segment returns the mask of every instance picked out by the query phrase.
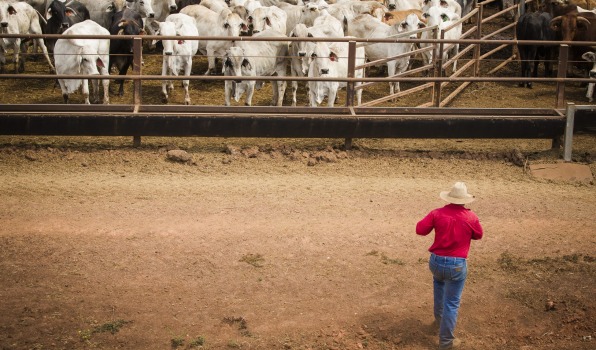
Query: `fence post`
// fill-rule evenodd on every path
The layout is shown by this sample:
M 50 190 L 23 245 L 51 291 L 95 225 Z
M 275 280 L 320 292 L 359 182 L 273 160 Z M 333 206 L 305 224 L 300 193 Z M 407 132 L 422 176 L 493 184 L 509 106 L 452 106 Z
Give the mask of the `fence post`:
M 567 74 L 569 51 L 569 46 L 565 44 L 560 45 L 559 54 L 558 70 L 557 77 L 560 78 L 566 78 Z M 565 82 L 557 82 L 556 91 L 556 99 L 555 104 L 557 109 L 561 109 L 564 108 L 565 88 Z
M 475 44 L 474 57 L 475 62 L 474 67 L 474 72 L 473 76 L 477 78 L 480 74 L 480 61 L 481 49 L 480 44 Z M 484 8 L 484 4 L 478 4 L 477 21 L 477 33 L 476 37 L 478 40 L 482 39 L 482 23 Z
M 348 59 L 347 78 L 354 78 L 355 74 L 356 49 L 356 41 L 349 41 L 348 46 Z M 346 107 L 354 106 L 354 82 L 348 82 L 346 88 Z
M 133 75 L 141 76 L 142 62 L 143 61 L 142 54 L 142 38 L 136 36 L 133 40 Z M 142 101 L 141 86 L 142 83 L 140 79 L 137 79 L 133 81 L 134 106 L 134 111 L 137 112 Z M 141 143 L 141 135 L 133 135 L 133 147 L 139 147 Z
M 348 46 L 348 61 L 347 78 L 354 78 L 355 74 L 356 54 L 356 41 L 349 41 Z M 354 97 L 355 93 L 354 89 L 355 83 L 353 82 L 347 82 L 346 91 L 346 107 L 354 107 Z M 350 150 L 352 147 L 352 138 L 346 138 L 344 146 L 346 150 Z
M 566 122 L 564 140 L 564 144 L 563 159 L 567 162 L 571 162 L 572 158 L 572 145 L 573 139 L 574 119 L 575 115 L 576 107 L 574 103 L 568 103 L 566 110 Z
M 433 54 L 434 60 L 435 77 L 439 78 L 443 76 L 443 52 L 444 42 L 443 44 L 444 36 L 444 32 L 440 30 L 440 37 L 441 41 L 438 46 L 436 46 Z M 434 107 L 440 107 L 441 103 L 441 92 L 442 82 L 437 80 L 434 84 L 434 90 L 433 103 Z

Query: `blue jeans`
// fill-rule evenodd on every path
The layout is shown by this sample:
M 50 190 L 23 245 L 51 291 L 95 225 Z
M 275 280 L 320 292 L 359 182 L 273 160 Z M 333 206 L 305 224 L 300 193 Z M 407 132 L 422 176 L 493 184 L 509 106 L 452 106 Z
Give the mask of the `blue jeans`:
M 434 314 L 436 321 L 440 324 L 439 331 L 439 348 L 450 348 L 455 337 L 454 334 L 461 297 L 467 274 L 467 263 L 465 258 L 445 257 L 432 254 L 429 261 L 429 269 L 433 273 L 434 295 Z

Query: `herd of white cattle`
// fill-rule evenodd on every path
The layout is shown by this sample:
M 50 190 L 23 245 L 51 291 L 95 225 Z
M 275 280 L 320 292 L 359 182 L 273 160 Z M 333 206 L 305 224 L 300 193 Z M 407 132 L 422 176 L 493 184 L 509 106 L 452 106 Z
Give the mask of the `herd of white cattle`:
M 224 76 L 239 77 L 225 82 L 225 105 L 240 101 L 244 94 L 244 105 L 251 106 L 254 91 L 263 85 L 262 81 L 250 80 L 246 77 L 279 75 L 280 76 L 344 78 L 348 76 L 348 42 L 286 41 L 288 37 L 340 38 L 349 37 L 369 39 L 381 39 L 397 37 L 434 39 L 439 31 L 419 30 L 426 27 L 451 28 L 443 35 L 447 39 L 460 39 L 462 32 L 461 17 L 469 12 L 473 1 L 467 0 L 390 0 L 386 2 L 343 0 L 331 3 L 321 0 L 314 0 L 305 3 L 300 0 L 203 0 L 198 4 L 184 5 L 181 0 L 65 0 L 81 2 L 89 11 L 90 19 L 72 25 L 62 34 L 79 35 L 110 35 L 111 17 L 115 11 L 137 11 L 143 18 L 145 32 L 153 35 L 190 37 L 195 36 L 238 37 L 244 35 L 258 37 L 279 38 L 279 41 L 162 40 L 163 52 L 162 74 L 166 76 L 191 75 L 193 57 L 197 54 L 208 56 L 208 68 L 204 75 L 223 71 Z M 110 39 L 58 39 L 53 52 L 55 68 L 42 41 L 37 42 L 45 56 L 51 69 L 60 75 L 109 75 Z M 41 34 L 39 19 L 42 13 L 34 10 L 36 0 L 0 0 L 0 33 L 19 34 Z M 386 62 L 388 76 L 399 74 L 409 69 L 411 56 L 406 54 L 416 47 L 411 43 L 377 43 L 361 45 L 356 48 L 356 65 L 399 55 L 401 57 Z M 338 89 L 345 87 L 346 83 L 335 81 L 310 81 L 307 83 L 310 106 L 320 106 L 327 97 L 327 106 L 334 106 Z M 66 103 L 69 95 L 81 89 L 86 103 L 90 103 L 87 79 L 58 79 Z M 20 44 L 20 39 L 0 39 L 0 63 L 5 64 L 4 52 L 9 48 L 13 48 L 16 69 Z M 287 83 L 283 81 L 272 80 L 273 93 L 272 105 L 282 106 Z M 109 79 L 102 79 L 103 101 L 99 97 L 99 82 L 92 78 L 94 102 L 109 103 Z M 173 82 L 164 80 L 162 84 L 162 100 L 167 103 L 174 86 Z M 443 57 L 452 57 L 458 53 L 458 45 L 447 45 Z M 188 80 L 182 80 L 185 93 L 184 104 L 191 104 Z M 426 50 L 422 55 L 425 64 L 431 63 L 433 50 Z M 297 82 L 292 82 L 292 106 L 296 105 Z M 390 83 L 390 94 L 400 91 L 399 83 Z M 363 77 L 365 69 L 357 69 L 355 77 Z M 360 105 L 362 90 L 358 88 L 356 98 Z M 216 58 L 221 60 L 221 70 L 216 67 Z M 456 60 L 453 65 L 454 71 L 457 66 Z

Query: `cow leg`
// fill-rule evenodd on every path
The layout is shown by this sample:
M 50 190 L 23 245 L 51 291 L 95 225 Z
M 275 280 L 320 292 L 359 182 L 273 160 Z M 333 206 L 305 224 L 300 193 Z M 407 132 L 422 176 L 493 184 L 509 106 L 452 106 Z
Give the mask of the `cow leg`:
M 285 81 L 280 81 L 282 82 L 278 82 L 279 93 L 278 102 L 277 106 L 282 106 L 287 86 L 287 82 Z
M 215 53 L 213 49 L 209 47 L 209 43 L 207 49 L 208 64 L 208 68 L 204 75 L 210 75 L 215 68 Z
M 183 80 L 182 85 L 183 83 L 183 88 L 185 92 L 185 100 L 184 98 L 185 105 L 190 105 L 191 101 L 189 93 L 189 80 L 187 79 L 188 80 Z M 184 74 L 185 76 L 189 76 L 191 75 L 192 63 L 192 56 L 188 57 L 187 58 L 184 65 Z
M 225 104 L 226 106 L 230 106 L 231 92 L 232 94 L 233 86 L 233 82 L 229 80 L 225 80 Z
M 588 86 L 586 96 L 588 99 L 588 100 L 590 103 L 593 102 L 593 98 L 594 90 L 596 84 L 594 83 L 589 83 Z
M 82 82 L 82 93 L 84 97 L 85 103 L 86 104 L 90 104 L 89 95 L 89 90 L 88 81 L 87 79 L 83 79 Z
M 388 72 L 387 76 L 390 77 L 394 76 L 396 72 L 396 62 L 395 60 L 387 63 L 387 68 Z M 399 82 L 390 82 L 390 95 L 393 95 L 396 91 L 396 89 L 398 93 L 400 91 Z M 395 102 L 395 99 L 392 100 Z
M 15 39 L 13 43 L 14 61 L 14 73 L 16 74 L 24 71 L 24 63 L 21 67 L 20 56 L 20 45 L 21 39 Z
M 169 98 L 167 88 L 168 81 L 163 79 L 162 84 L 162 103 L 167 104 Z M 164 55 L 162 62 L 162 76 L 167 76 L 169 71 L 168 67 L 168 63 L 167 61 L 169 57 L 165 56 Z
M 252 102 L 252 100 L 255 88 L 255 81 L 251 81 L 246 85 L 248 85 L 246 93 L 245 105 L 247 106 L 251 106 Z
M 103 91 L 103 99 L 102 103 L 104 104 L 108 104 L 110 103 L 109 98 L 109 79 L 101 79 Z M 103 67 L 99 67 L 99 69 L 100 75 L 105 76 L 109 76 L 109 72 L 107 68 L 104 65 Z
M 308 92 L 310 104 L 311 107 L 317 107 L 318 105 L 317 101 L 316 100 L 316 93 L 315 95 L 316 87 L 315 82 L 309 82 L 308 84 L 309 90 Z
M 334 107 L 334 104 L 337 96 L 337 92 L 338 90 L 337 86 L 332 86 L 329 88 L 328 101 L 328 107 Z M 333 85 L 335 85 L 334 83 Z
M 97 104 L 99 103 L 99 79 L 92 79 L 91 81 L 92 85 L 93 95 L 92 103 Z
M 119 75 L 126 75 L 126 74 L 131 63 L 130 60 L 126 60 L 126 61 L 121 69 L 120 68 Z M 123 90 L 124 79 L 122 79 L 119 81 L 120 87 L 119 85 L 119 90 L 118 94 L 121 98 L 124 94 L 124 88 Z

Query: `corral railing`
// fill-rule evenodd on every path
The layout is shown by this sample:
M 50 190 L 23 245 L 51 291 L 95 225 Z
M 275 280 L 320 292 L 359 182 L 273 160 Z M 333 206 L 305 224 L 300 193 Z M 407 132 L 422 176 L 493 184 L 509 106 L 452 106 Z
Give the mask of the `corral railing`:
M 111 105 L 93 105 L 35 104 L 33 100 L 23 104 L 0 104 L 0 134 L 45 135 L 87 135 L 134 136 L 137 141 L 143 136 L 234 136 L 257 137 L 324 137 L 349 139 L 370 137 L 455 138 L 559 138 L 565 130 L 565 85 L 571 82 L 590 82 L 589 78 L 571 78 L 566 76 L 569 47 L 580 44 L 572 42 L 524 42 L 531 44 L 550 44 L 559 46 L 559 76 L 555 78 L 494 77 L 490 75 L 514 59 L 514 54 L 481 77 L 479 73 L 483 60 L 508 47 L 515 47 L 520 41 L 489 39 L 494 35 L 513 27 L 508 25 L 491 34 L 481 36 L 483 24 L 490 19 L 513 9 L 513 6 L 483 20 L 483 4 L 461 20 L 476 18 L 478 24 L 469 29 L 461 40 L 388 38 L 371 40 L 350 38 L 341 39 L 283 38 L 288 41 L 335 41 L 348 43 L 348 76 L 344 78 L 272 77 L 233 77 L 200 75 L 169 77 L 143 74 L 143 42 L 155 39 L 263 41 L 279 40 L 278 38 L 242 37 L 164 37 L 158 36 L 118 37 L 134 41 L 134 61 L 132 73 L 126 76 L 110 75 L 110 79 L 133 80 L 133 92 L 130 102 Z M 228 80 L 283 81 L 341 81 L 347 83 L 345 107 L 324 108 L 308 107 L 233 107 L 215 106 L 213 99 L 206 104 L 188 106 L 143 104 L 143 82 L 180 79 L 198 80 L 207 82 Z M 478 82 L 519 82 L 526 81 L 556 83 L 556 91 L 553 108 L 445 108 L 468 84 Z M 413 44 L 430 43 L 436 58 L 432 65 L 419 67 L 400 75 L 389 77 L 374 77 L 354 78 L 354 71 L 376 63 L 357 67 L 354 62 L 357 44 L 380 43 L 408 42 Z M 354 106 L 354 96 L 357 89 L 364 89 L 375 84 L 390 82 L 411 83 L 415 88 L 406 89 L 394 95 L 366 102 L 361 106 Z M 429 101 L 406 107 L 381 106 L 380 103 L 414 94 L 432 87 Z M 0 80 L 15 79 L 22 81 L 29 79 L 67 79 L 98 78 L 96 76 L 41 74 L 2 74 Z M 444 62 L 442 58 L 443 46 L 456 44 L 467 45 L 458 55 Z M 443 76 L 444 69 L 465 55 L 470 56 L 470 60 L 448 76 Z M 446 98 L 441 97 L 449 84 L 458 85 Z M 33 38 L 40 37 L 66 38 L 58 35 L 28 35 L 19 37 Z M 419 76 L 421 72 L 430 68 L 434 74 Z M 481 49 L 485 46 L 496 47 L 483 54 Z M 579 110 L 594 115 L 592 107 Z M 85 38 L 112 38 L 109 36 L 89 36 Z M 594 41 L 580 45 L 596 45 Z M 17 37 L 8 34 L 0 37 Z

